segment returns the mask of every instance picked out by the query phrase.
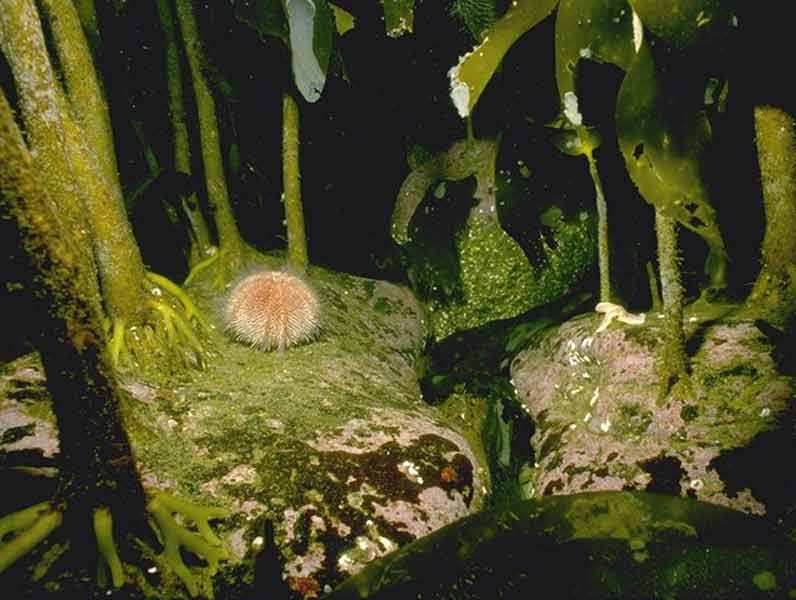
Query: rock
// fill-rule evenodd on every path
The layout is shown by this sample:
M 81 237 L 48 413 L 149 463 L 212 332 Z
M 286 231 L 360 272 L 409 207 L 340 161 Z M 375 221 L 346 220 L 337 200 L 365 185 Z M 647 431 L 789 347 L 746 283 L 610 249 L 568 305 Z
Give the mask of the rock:
M 395 599 L 460 600 L 550 598 L 606 599 L 695 597 L 707 599 L 791 597 L 796 593 L 796 546 L 759 518 L 694 500 L 639 492 L 598 492 L 514 502 L 478 513 L 434 533 L 374 563 L 336 589 L 327 600 Z
M 28 355 L 17 360 L 5 368 L 0 376 L 0 447 L 4 464 L 13 463 L 16 455 L 24 455 L 27 463 L 49 464 L 58 452 L 58 442 L 54 419 L 47 406 L 49 398 L 41 365 L 36 355 Z M 36 409 L 43 406 L 42 410 Z
M 773 466 L 777 456 L 792 456 L 796 448 L 793 432 L 793 378 L 779 372 L 770 340 L 750 321 L 707 320 L 694 312 L 686 315 L 691 374 L 691 392 L 678 388 L 659 404 L 654 352 L 661 338 L 660 319 L 650 314 L 643 325 L 612 324 L 606 331 L 596 334 L 598 316 L 580 316 L 551 331 L 540 343 L 517 356 L 510 371 L 519 398 L 538 426 L 532 441 L 537 463 L 533 478 L 535 495 L 570 494 L 586 491 L 634 489 L 679 494 L 757 514 L 790 521 L 787 527 L 796 527 L 793 500 L 796 490 L 792 475 Z
M 246 593 L 244 582 L 252 581 L 258 534 L 266 520 L 272 521 L 284 577 L 296 597 L 314 597 L 380 556 L 480 508 L 489 485 L 477 422 L 450 422 L 422 400 L 415 367 L 426 333 L 422 310 L 408 290 L 397 285 L 310 268 L 308 279 L 317 290 L 321 305 L 321 331 L 317 340 L 280 352 L 264 352 L 235 342 L 223 332 L 222 300 L 200 281 L 190 292 L 213 325 L 208 337 L 215 354 L 206 370 L 188 374 L 178 380 L 159 372 L 125 372 L 125 388 L 131 396 L 125 418 L 145 485 L 200 503 L 230 508 L 233 516 L 215 524 L 234 556 L 213 580 L 218 597 L 233 598 Z M 26 412 L 46 412 L 46 398 L 30 401 L 0 397 L 0 415 L 14 402 L 27 403 Z M 260 257 L 255 268 L 280 268 L 278 260 Z M 163 586 L 163 598 L 175 591 Z

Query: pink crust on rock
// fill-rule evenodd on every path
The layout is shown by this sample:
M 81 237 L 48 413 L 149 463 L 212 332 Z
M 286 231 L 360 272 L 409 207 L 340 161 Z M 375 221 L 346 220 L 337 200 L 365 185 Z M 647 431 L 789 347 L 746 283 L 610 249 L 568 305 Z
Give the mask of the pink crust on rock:
M 227 329 L 236 340 L 261 350 L 284 349 L 312 340 L 318 332 L 320 306 L 316 294 L 309 284 L 299 277 L 282 271 L 261 271 L 248 276 L 234 287 L 227 300 L 224 317 Z

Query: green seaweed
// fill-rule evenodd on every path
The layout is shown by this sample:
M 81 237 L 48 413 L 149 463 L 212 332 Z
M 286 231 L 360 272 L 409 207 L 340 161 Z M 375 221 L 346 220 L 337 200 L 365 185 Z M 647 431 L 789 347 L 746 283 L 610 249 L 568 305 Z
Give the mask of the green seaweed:
M 385 32 L 389 37 L 396 38 L 412 32 L 414 20 L 414 8 L 415 0 L 380 0 L 383 8 L 385 28 Z
M 480 41 L 488 29 L 498 17 L 498 8 L 495 0 L 455 0 L 452 5 L 451 10 L 451 15 L 460 19 L 474 38 Z
M 548 16 L 556 7 L 558 0 L 518 0 L 513 2 L 504 15 L 494 23 L 484 34 L 481 43 L 468 53 L 460 58 L 459 63 L 449 71 L 449 75 L 452 100 L 462 118 L 470 116 L 483 92 L 509 49 L 521 36 Z
M 628 0 L 641 19 L 645 27 L 656 36 L 679 50 L 703 49 L 722 41 L 733 27 L 734 20 L 733 3 L 716 0 L 674 0 L 664 5 L 654 0 Z
M 701 236 L 709 245 L 712 252 L 720 256 L 725 254 L 724 243 L 716 221 L 715 212 L 709 201 L 709 194 L 702 172 L 704 157 L 711 138 L 710 127 L 704 112 L 700 107 L 682 101 L 682 93 L 669 86 L 656 65 L 654 57 L 647 44 L 643 44 L 623 81 L 617 101 L 616 115 L 620 146 L 631 177 L 645 199 L 665 214 Z
M 183 582 L 193 598 L 199 594 L 199 586 L 194 576 L 183 562 L 180 552 L 182 547 L 203 559 L 208 563 L 208 574 L 212 576 L 217 570 L 219 561 L 228 557 L 226 550 L 222 547 L 221 542 L 208 525 L 208 520 L 222 518 L 228 515 L 228 511 L 217 508 L 198 506 L 163 493 L 156 493 L 146 506 L 157 524 L 163 548 L 163 559 Z M 178 523 L 172 515 L 176 513 L 189 519 L 197 526 L 198 534 L 194 533 Z

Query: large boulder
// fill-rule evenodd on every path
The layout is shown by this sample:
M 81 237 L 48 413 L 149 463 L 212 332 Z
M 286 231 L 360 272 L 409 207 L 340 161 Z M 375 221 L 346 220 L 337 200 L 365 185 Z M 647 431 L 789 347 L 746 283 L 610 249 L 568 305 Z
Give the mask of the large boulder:
M 722 507 L 683 498 L 639 492 L 597 492 L 513 502 L 480 512 L 450 525 L 370 565 L 335 590 L 328 600 L 378 600 L 420 598 L 427 600 L 524 600 L 528 598 L 570 598 L 598 600 L 625 600 L 631 598 L 695 598 L 716 600 L 791 597 L 796 596 L 796 545 L 758 518 Z
M 273 523 L 282 573 L 295 597 L 315 597 L 377 557 L 479 509 L 490 485 L 480 444 L 477 419 L 450 423 L 422 400 L 414 364 L 423 347 L 425 332 L 423 312 L 409 291 L 397 285 L 310 268 L 307 280 L 316 288 L 321 305 L 321 331 L 318 340 L 280 352 L 263 352 L 235 342 L 223 331 L 223 294 L 214 293 L 208 282 L 199 281 L 189 290 L 212 325 L 207 338 L 215 352 L 205 370 L 177 377 L 158 371 L 131 371 L 124 374 L 124 385 L 131 397 L 125 413 L 137 460 L 146 485 L 199 503 L 230 508 L 232 516 L 216 525 L 232 555 L 211 584 L 227 598 L 246 593 L 245 582 L 254 580 L 255 557 L 265 522 Z M 0 457 L 18 463 L 46 467 L 57 451 L 57 432 L 51 416 L 41 368 L 32 356 L 6 366 L 0 382 Z M 246 272 L 281 267 L 280 259 L 257 256 Z M 156 593 L 172 598 L 184 593 L 177 583 Z M 39 500 L 19 492 L 16 507 Z
M 789 473 L 776 467 L 775 462 L 796 452 L 796 441 L 793 435 L 794 379 L 783 372 L 778 348 L 756 323 L 746 320 L 730 320 L 692 311 L 686 314 L 690 376 L 690 386 L 678 386 L 663 398 L 656 370 L 656 350 L 662 337 L 661 318 L 652 313 L 641 326 L 615 322 L 599 334 L 597 315 L 580 316 L 550 331 L 536 346 L 517 355 L 510 369 L 518 397 L 537 425 L 532 441 L 536 463 L 532 478 L 535 496 L 605 490 L 646 490 L 687 496 L 757 514 L 765 514 L 789 528 L 796 528 L 796 484 Z

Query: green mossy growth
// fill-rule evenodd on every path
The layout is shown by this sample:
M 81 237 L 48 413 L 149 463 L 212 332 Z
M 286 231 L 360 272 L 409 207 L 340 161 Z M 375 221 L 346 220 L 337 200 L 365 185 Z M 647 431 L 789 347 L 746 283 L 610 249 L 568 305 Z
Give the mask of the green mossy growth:
M 676 383 L 685 385 L 687 360 L 685 349 L 685 333 L 683 325 L 683 309 L 684 295 L 679 264 L 679 252 L 676 223 L 674 219 L 666 215 L 662 209 L 656 207 L 656 226 L 664 315 L 664 337 L 657 351 L 656 366 L 660 381 L 660 389 L 659 400 L 662 402 Z
M 291 268 L 300 274 L 305 273 L 308 265 L 308 254 L 302 203 L 301 198 L 299 151 L 299 123 L 300 115 L 298 105 L 290 93 L 283 94 L 282 111 L 283 121 L 282 132 L 283 195 L 282 200 L 284 205 L 287 233 L 288 250 L 288 262 Z
M 645 434 L 653 419 L 652 411 L 642 408 L 640 404 L 623 404 L 619 406 L 617 418 L 613 425 L 615 434 L 629 440 L 636 440 Z
M 197 337 L 198 317 L 185 303 L 185 296 L 177 286 L 153 274 L 147 274 L 125 210 L 115 157 L 108 107 L 78 15 L 71 2 L 48 0 L 42 4 L 58 60 L 51 59 L 44 38 L 41 19 L 31 0 L 15 0 L 5 5 L 0 23 L 0 47 L 9 63 L 18 89 L 20 107 L 38 178 L 52 200 L 54 227 L 67 228 L 75 241 L 65 259 L 82 263 L 78 273 L 84 295 L 104 316 L 104 328 L 110 343 L 112 361 L 115 366 L 128 367 L 156 356 L 164 368 L 177 372 L 188 366 L 202 366 L 205 349 Z M 54 64 L 62 71 L 64 85 L 56 78 Z
M 595 222 L 586 212 L 574 220 L 566 221 L 561 214 L 549 225 L 557 243 L 555 249 L 543 241 L 544 258 L 539 265 L 532 265 L 521 248 L 505 231 L 494 216 L 473 216 L 456 238 L 456 246 L 461 272 L 462 297 L 448 302 L 430 300 L 428 308 L 435 337 L 440 340 L 458 331 L 470 329 L 491 321 L 512 317 L 561 297 L 570 292 L 593 262 L 595 253 L 593 228 Z
M 537 264 L 532 264 L 520 246 L 501 226 L 497 214 L 495 171 L 498 143 L 493 140 L 463 140 L 454 143 L 448 150 L 426 161 L 410 173 L 402 184 L 392 216 L 392 236 L 399 244 L 408 245 L 410 252 L 421 247 L 428 233 L 437 247 L 441 242 L 438 234 L 426 232 L 420 219 L 414 219 L 418 208 L 435 182 L 460 181 L 472 176 L 477 186 L 471 197 L 478 204 L 471 208 L 462 228 L 454 233 L 451 264 L 428 260 L 421 251 L 415 271 L 418 281 L 416 288 L 426 288 L 433 293 L 416 290 L 426 300 L 434 338 L 441 340 L 456 332 L 473 328 L 491 321 L 512 317 L 562 297 L 578 284 L 595 260 L 594 218 L 586 211 L 568 219 L 557 207 L 545 212 L 541 217 L 553 240 L 540 239 L 541 255 Z M 438 186 L 435 197 L 445 193 L 445 187 Z
M 763 188 L 766 226 L 761 255 L 761 269 L 747 302 L 747 312 L 781 326 L 788 324 L 796 313 L 796 238 L 793 234 L 793 228 L 796 223 L 796 123 L 793 116 L 783 109 L 771 106 L 757 106 L 754 112 L 758 158 Z

